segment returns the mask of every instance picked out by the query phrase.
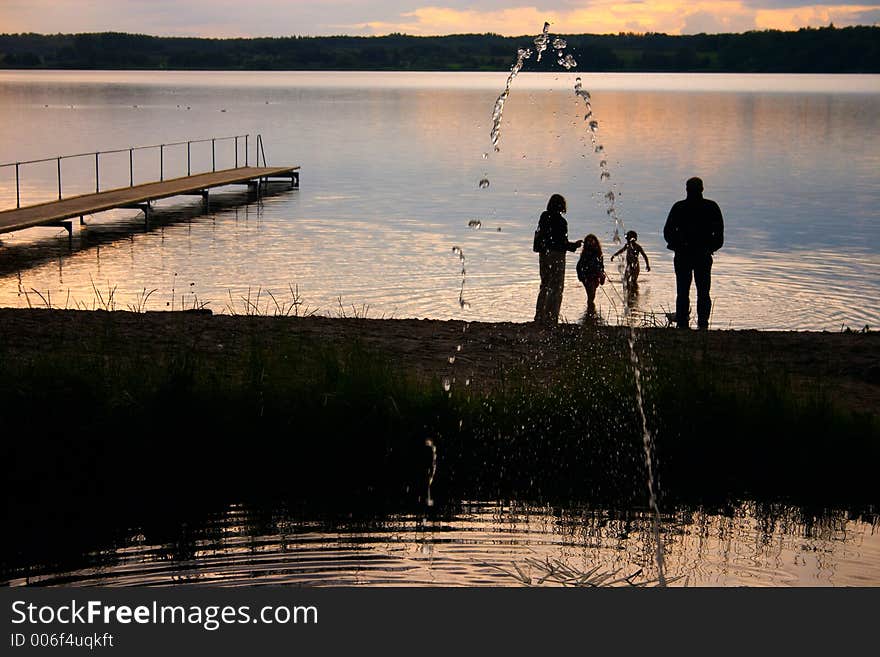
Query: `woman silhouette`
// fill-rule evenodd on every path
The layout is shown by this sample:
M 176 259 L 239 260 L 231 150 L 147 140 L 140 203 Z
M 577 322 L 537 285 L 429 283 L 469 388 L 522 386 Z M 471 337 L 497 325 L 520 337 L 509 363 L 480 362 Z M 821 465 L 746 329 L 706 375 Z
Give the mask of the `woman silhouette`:
M 540 288 L 536 305 L 535 322 L 549 324 L 557 324 L 561 305 L 564 286 L 566 252 L 573 252 L 581 246 L 582 241 L 570 242 L 568 238 L 568 226 L 564 215 L 567 210 L 566 200 L 561 194 L 553 194 L 548 201 L 547 208 L 541 215 L 535 236 L 533 250 L 539 253 Z

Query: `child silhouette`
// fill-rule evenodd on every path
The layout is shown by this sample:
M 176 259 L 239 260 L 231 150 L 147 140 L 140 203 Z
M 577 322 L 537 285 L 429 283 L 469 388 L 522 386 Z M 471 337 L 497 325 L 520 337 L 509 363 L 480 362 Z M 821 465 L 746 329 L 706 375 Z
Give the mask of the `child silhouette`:
M 584 238 L 582 251 L 576 267 L 578 278 L 584 286 L 587 294 L 587 315 L 592 317 L 596 315 L 595 300 L 596 291 L 599 285 L 604 285 L 606 279 L 601 245 L 597 237 L 593 234 L 589 234 Z
M 640 244 L 636 241 L 639 235 L 634 231 L 630 230 L 625 234 L 626 242 L 624 246 L 611 256 L 610 261 L 614 262 L 614 258 L 626 252 L 626 266 L 624 276 L 624 284 L 627 289 L 632 291 L 638 289 L 638 280 L 640 269 L 639 254 L 644 258 L 646 266 L 646 271 L 650 272 L 650 264 L 647 256 Z

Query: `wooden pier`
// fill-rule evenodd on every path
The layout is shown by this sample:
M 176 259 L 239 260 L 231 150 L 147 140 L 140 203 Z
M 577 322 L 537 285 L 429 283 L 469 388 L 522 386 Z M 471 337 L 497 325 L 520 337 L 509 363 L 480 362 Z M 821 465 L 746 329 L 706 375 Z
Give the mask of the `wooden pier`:
M 207 202 L 209 189 L 230 185 L 245 184 L 255 191 L 260 191 L 272 180 L 288 180 L 292 189 L 299 186 L 299 166 L 270 167 L 266 166 L 260 167 L 245 166 L 193 175 L 81 195 L 0 212 L 0 234 L 38 226 L 65 227 L 72 236 L 72 219 L 78 217 L 81 222 L 84 216 L 108 210 L 129 208 L 143 210 L 148 220 L 151 209 L 151 203 L 160 199 L 181 195 L 200 195 Z

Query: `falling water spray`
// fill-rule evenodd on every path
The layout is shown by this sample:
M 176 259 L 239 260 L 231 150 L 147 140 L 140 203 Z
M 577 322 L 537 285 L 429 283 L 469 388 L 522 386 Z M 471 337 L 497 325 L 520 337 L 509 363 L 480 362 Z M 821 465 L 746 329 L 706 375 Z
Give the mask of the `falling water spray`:
M 657 499 L 653 463 L 653 437 L 647 425 L 643 396 L 641 367 L 636 348 L 637 333 L 630 316 L 631 309 L 629 304 L 624 304 L 624 319 L 629 328 L 628 342 L 630 358 L 633 368 L 636 393 L 636 402 L 641 428 L 647 476 L 647 482 L 656 550 L 656 561 L 658 569 L 658 581 L 661 586 L 666 586 L 663 547 L 660 534 L 661 519 Z M 593 152 L 599 159 L 599 179 L 606 187 L 603 196 L 606 214 L 613 223 L 613 242 L 620 245 L 624 224 L 616 209 L 617 194 L 614 189 L 604 146 L 599 140 L 599 123 L 594 117 L 590 92 L 584 88 L 582 79 L 577 77 L 574 87 L 574 94 L 584 102 L 584 121 L 588 131 Z M 492 115 L 491 143 L 495 152 L 499 152 L 504 105 L 510 94 L 512 83 L 532 54 L 531 49 L 518 49 L 517 59 L 510 71 L 504 89 L 496 100 Z M 551 41 L 549 31 L 550 23 L 545 22 L 543 32 L 534 39 L 536 58 L 539 62 L 549 45 L 556 51 L 558 64 L 567 70 L 577 67 L 577 63 L 573 56 L 565 53 L 567 42 L 559 36 Z M 488 187 L 488 178 L 484 175 L 479 184 L 482 189 Z
M 624 323 L 629 326 L 628 339 L 629 354 L 633 370 L 636 393 L 636 402 L 642 433 L 643 447 L 646 467 L 649 504 L 652 514 L 652 522 L 656 551 L 656 561 L 658 569 L 658 581 L 661 586 L 666 586 L 663 548 L 660 532 L 661 517 L 657 500 L 653 463 L 654 449 L 653 436 L 648 428 L 644 405 L 641 365 L 636 348 L 637 332 L 631 317 L 631 307 L 629 303 L 624 303 Z M 584 101 L 584 117 L 593 151 L 599 159 L 599 181 L 607 186 L 603 196 L 607 214 L 614 226 L 613 240 L 618 245 L 625 226 L 616 209 L 616 195 L 613 186 L 604 147 L 599 140 L 599 123 L 594 117 L 590 94 L 583 86 L 581 78 L 577 76 L 574 87 L 575 95 Z M 625 280 L 623 273 L 624 259 L 620 261 L 621 282 Z

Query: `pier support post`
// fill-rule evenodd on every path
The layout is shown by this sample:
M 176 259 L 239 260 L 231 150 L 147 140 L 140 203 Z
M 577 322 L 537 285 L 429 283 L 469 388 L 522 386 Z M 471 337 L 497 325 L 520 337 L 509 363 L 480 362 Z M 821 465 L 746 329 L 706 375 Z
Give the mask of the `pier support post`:
M 145 221 L 145 225 L 148 225 L 151 217 L 152 211 L 151 205 L 149 201 L 145 203 L 140 203 L 121 206 L 124 209 L 136 209 L 141 211 L 144 213 Z
M 68 238 L 69 248 L 73 249 L 72 248 L 72 221 L 59 221 L 45 224 L 43 225 L 54 227 L 60 227 L 66 229 L 68 234 Z

